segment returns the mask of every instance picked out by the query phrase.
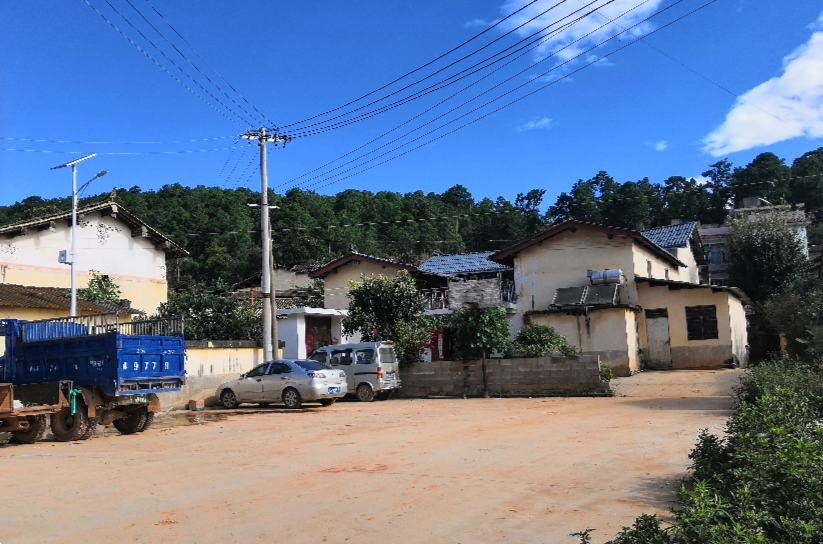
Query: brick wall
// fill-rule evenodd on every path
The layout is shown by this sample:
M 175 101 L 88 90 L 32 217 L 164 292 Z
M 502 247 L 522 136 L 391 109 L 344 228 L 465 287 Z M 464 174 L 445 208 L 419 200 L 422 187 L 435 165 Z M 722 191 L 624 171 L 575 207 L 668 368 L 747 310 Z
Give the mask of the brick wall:
M 509 393 L 532 394 L 607 390 L 609 385 L 601 381 L 599 357 L 590 356 L 575 357 L 552 357 L 487 360 L 487 375 L 489 388 L 492 394 Z M 467 364 L 453 361 L 419 362 L 410 368 L 401 371 L 402 389 L 401 395 L 408 397 L 423 397 L 429 395 L 463 395 L 474 396 L 482 393 L 483 381 L 481 361 L 472 361 Z

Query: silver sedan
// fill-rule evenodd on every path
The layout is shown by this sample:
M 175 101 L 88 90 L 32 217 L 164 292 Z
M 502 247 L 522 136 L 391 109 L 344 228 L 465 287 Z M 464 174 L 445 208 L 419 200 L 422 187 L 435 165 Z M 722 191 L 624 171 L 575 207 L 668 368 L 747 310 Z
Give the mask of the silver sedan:
M 221 401 L 226 408 L 231 409 L 242 403 L 257 403 L 264 406 L 274 403 L 282 403 L 293 409 L 300 408 L 303 402 L 318 402 L 323 406 L 329 406 L 347 393 L 347 379 L 344 371 L 330 369 L 314 361 L 306 360 L 275 360 L 259 365 L 235 380 L 223 383 L 218 390 Z

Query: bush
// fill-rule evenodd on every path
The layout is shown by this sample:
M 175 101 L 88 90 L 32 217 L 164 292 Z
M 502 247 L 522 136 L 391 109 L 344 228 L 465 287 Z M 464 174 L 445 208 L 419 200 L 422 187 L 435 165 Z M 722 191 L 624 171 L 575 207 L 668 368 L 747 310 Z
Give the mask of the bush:
M 552 327 L 536 324 L 529 324 L 522 327 L 518 332 L 514 341 L 509 344 L 506 354 L 511 357 L 526 357 L 530 358 L 558 354 L 566 356 L 580 356 L 579 350 L 569 344 L 565 336 L 558 334 Z
M 823 431 L 820 425 L 823 385 L 820 372 L 804 366 L 794 359 L 782 358 L 764 363 L 748 371 L 736 392 L 737 402 L 734 413 L 727 424 L 725 436 L 721 438 L 702 430 L 691 454 L 694 484 L 692 489 L 684 487 L 678 493 L 679 507 L 671 510 L 675 518 L 671 528 L 663 529 L 653 516 L 641 515 L 631 527 L 625 527 L 611 544 L 680 544 L 695 543 L 718 544 L 754 543 L 773 544 L 823 541 Z

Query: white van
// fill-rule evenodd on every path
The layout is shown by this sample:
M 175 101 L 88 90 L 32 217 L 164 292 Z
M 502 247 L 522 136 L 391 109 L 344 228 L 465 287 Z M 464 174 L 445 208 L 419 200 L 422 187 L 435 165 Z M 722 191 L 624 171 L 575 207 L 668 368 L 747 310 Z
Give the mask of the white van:
M 308 359 L 314 360 L 331 368 L 345 371 L 349 393 L 354 393 L 359 400 L 365 402 L 373 401 L 375 397 L 381 400 L 385 400 L 389 398 L 393 390 L 400 388 L 399 367 L 392 342 L 370 342 L 368 343 L 331 345 L 318 348 L 309 355 Z

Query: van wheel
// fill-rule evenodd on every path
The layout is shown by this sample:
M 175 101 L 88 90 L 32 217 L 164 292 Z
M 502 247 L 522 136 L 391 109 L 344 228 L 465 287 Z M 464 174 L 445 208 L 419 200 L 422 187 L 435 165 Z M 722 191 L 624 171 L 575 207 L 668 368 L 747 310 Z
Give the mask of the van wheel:
M 299 392 L 295 389 L 290 387 L 286 389 L 283 393 L 283 401 L 287 408 L 292 409 L 299 409 L 302 405 L 303 400 Z
M 223 405 L 227 409 L 232 409 L 237 407 L 239 403 L 235 394 L 231 389 L 225 389 L 221 394 L 220 398 Z
M 51 430 L 56 440 L 64 442 L 80 440 L 82 436 L 86 433 L 88 420 L 86 407 L 79 397 L 76 401 L 76 409 L 75 414 L 71 414 L 69 409 L 65 408 L 56 413 L 51 416 Z
M 36 442 L 41 439 L 45 433 L 48 423 L 45 415 L 41 415 L 39 416 L 26 416 L 30 427 L 25 431 L 15 431 L 11 432 L 11 436 L 10 443 L 23 444 L 31 444 Z
M 362 402 L 369 402 L 373 401 L 375 396 L 374 392 L 370 386 L 366 384 L 361 384 L 356 391 L 358 400 Z
M 318 402 L 320 402 L 321 406 L 326 407 L 331 405 L 335 403 L 337 399 L 322 399 Z

